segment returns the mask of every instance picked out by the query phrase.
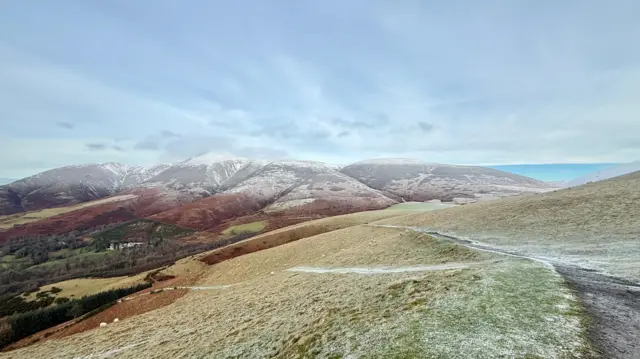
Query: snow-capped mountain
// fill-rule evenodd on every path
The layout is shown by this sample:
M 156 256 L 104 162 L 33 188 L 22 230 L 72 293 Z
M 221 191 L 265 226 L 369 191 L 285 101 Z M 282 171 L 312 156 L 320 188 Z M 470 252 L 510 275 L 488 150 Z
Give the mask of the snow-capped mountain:
M 393 159 L 378 159 L 362 161 L 341 168 L 341 172 L 371 187 L 408 201 L 423 201 L 435 199 L 446 201 L 457 201 L 466 202 L 488 197 L 498 197 L 529 192 L 543 192 L 556 187 L 545 182 L 522 176 L 489 168 L 476 166 L 462 166 L 428 163 L 413 159 Z
M 15 181 L 15 179 L 7 178 L 0 178 L 0 185 L 3 185 L 11 183 Z
M 616 177 L 635 172 L 640 170 L 640 161 L 635 161 L 633 162 L 619 165 L 603 169 L 577 178 L 567 182 L 565 186 L 568 187 L 572 187 L 584 184 L 591 182 L 594 182 Z
M 488 196 L 493 197 L 529 192 L 541 192 L 555 187 L 547 183 L 521 176 L 483 167 L 441 165 L 406 159 L 380 159 L 364 161 L 341 167 L 310 161 L 258 161 L 235 157 L 204 154 L 178 163 L 158 165 L 149 168 L 112 163 L 67 166 L 47 171 L 0 187 L 0 215 L 71 204 L 100 198 L 119 193 L 136 194 L 146 201 L 151 214 L 159 210 L 193 202 L 218 193 L 243 195 L 269 205 L 273 209 L 309 204 L 319 198 L 334 201 L 367 201 L 377 206 L 386 206 L 398 201 L 438 199 L 448 201 L 461 199 L 471 201 Z
M 264 166 L 249 177 L 224 193 L 242 193 L 271 203 L 270 209 L 282 209 L 301 204 L 308 204 L 318 199 L 333 200 L 346 200 L 364 199 L 381 204 L 382 207 L 390 205 L 395 202 L 378 191 L 338 171 L 334 167 L 320 162 L 306 161 L 274 161 Z
M 144 168 L 124 165 L 115 163 L 103 163 L 72 166 L 67 166 L 43 172 L 0 187 L 0 214 L 8 214 L 30 210 L 34 210 L 83 202 L 111 195 L 119 191 L 129 176 L 143 176 Z

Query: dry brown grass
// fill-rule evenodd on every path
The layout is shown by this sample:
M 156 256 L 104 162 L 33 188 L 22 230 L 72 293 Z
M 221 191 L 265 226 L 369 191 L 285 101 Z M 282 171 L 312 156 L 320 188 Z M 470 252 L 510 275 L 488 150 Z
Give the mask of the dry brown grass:
M 131 300 L 118 303 L 99 313 L 79 322 L 68 322 L 32 335 L 8 346 L 5 350 L 13 350 L 31 345 L 35 343 L 41 343 L 45 341 L 62 338 L 94 329 L 99 328 L 100 323 L 104 322 L 108 323 L 112 323 L 115 318 L 121 320 L 145 313 L 168 305 L 172 303 L 187 293 L 187 290 L 173 290 L 150 295 L 140 295 Z
M 444 210 L 414 214 L 383 220 L 378 223 L 424 227 L 532 254 L 557 258 L 596 269 L 602 269 L 614 274 L 636 280 L 640 279 L 640 188 L 640 172 L 613 179 L 547 193 L 520 197 L 506 198 L 494 201 L 477 203 Z
M 80 209 L 106 203 L 121 201 L 135 198 L 135 195 L 120 195 L 93 201 L 62 207 L 51 208 L 34 211 L 25 212 L 4 216 L 0 216 L 0 229 L 9 229 L 16 225 L 19 225 L 34 222 L 61 214 L 74 211 Z
M 213 264 L 243 255 L 266 249 L 275 247 L 304 238 L 353 226 L 373 222 L 382 219 L 400 215 L 403 212 L 379 210 L 381 211 L 369 211 L 326 218 L 310 221 L 295 225 L 275 230 L 210 252 L 202 257 L 202 261 L 208 264 Z
M 83 358 L 113 355 L 122 358 L 158 357 L 165 358 L 213 357 L 220 358 L 255 358 L 348 357 L 431 357 L 456 358 L 466 352 L 479 357 L 526 355 L 573 358 L 571 353 L 582 345 L 581 330 L 562 308 L 569 308 L 569 293 L 560 287 L 560 279 L 538 264 L 522 260 L 506 259 L 493 254 L 474 251 L 409 231 L 361 226 L 356 226 L 326 233 L 232 259 L 209 267 L 198 286 L 233 284 L 229 287 L 191 292 L 167 307 L 132 317 L 117 324 L 38 344 L 4 354 L 16 358 L 50 357 Z M 375 275 L 334 274 L 322 275 L 284 271 L 292 266 L 391 266 L 440 264 L 447 262 L 481 263 L 471 268 L 430 272 Z M 511 327 L 505 320 L 522 324 Z

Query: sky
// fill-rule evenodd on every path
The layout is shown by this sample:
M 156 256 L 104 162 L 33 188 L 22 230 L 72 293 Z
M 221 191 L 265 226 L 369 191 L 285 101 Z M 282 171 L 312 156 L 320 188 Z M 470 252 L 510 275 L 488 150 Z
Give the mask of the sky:
M 494 165 L 525 164 L 588 164 L 629 162 L 640 159 L 640 26 L 640 2 L 634 0 L 600 1 L 503 0 L 455 1 L 302 0 L 166 1 L 3 0 L 0 7 L 0 178 L 18 178 L 63 165 L 109 161 L 145 165 L 182 160 L 205 152 L 254 158 L 293 158 L 342 164 L 375 157 L 405 157 L 440 163 Z

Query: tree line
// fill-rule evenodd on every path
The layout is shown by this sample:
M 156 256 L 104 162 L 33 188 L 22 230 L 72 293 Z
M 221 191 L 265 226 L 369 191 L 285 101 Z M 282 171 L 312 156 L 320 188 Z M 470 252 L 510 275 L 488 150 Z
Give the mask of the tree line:
M 111 305 L 121 298 L 134 293 L 151 287 L 151 283 L 145 283 L 134 286 L 106 291 L 91 295 L 85 296 L 79 299 L 69 301 L 49 307 L 41 308 L 13 315 L 3 319 L 0 325 L 0 347 L 4 347 L 19 340 L 43 330 L 79 317 L 108 305 Z

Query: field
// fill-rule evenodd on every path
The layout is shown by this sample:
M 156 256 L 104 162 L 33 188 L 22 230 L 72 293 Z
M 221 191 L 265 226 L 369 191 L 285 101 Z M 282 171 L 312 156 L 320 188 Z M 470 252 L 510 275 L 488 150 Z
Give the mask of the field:
M 0 230 L 12 228 L 16 225 L 20 225 L 30 223 L 61 214 L 74 211 L 80 209 L 106 203 L 127 200 L 136 197 L 133 195 L 121 195 L 88 202 L 64 207 L 51 208 L 35 211 L 30 211 L 4 216 L 0 216 Z
M 243 233 L 257 233 L 263 231 L 267 225 L 267 221 L 257 221 L 255 222 L 227 227 L 222 233 L 224 235 L 231 235 L 231 236 Z
M 75 279 L 59 282 L 41 287 L 37 292 L 28 293 L 23 295 L 24 299 L 31 300 L 36 299 L 37 293 L 44 292 L 50 292 L 53 287 L 63 290 L 49 295 L 58 298 L 63 297 L 73 299 L 77 299 L 85 296 L 112 289 L 128 287 L 143 283 L 146 272 L 138 275 L 107 278 L 85 278 Z
M 368 223 L 398 215 L 395 211 L 380 210 L 378 211 L 370 211 L 332 217 L 315 220 L 275 230 L 229 245 L 206 254 L 202 258 L 203 261 L 209 264 L 214 264 L 235 257 L 269 248 L 275 247 L 304 238 L 353 226 Z
M 246 358 L 458 358 L 462 357 L 577 358 L 590 351 L 581 312 L 572 294 L 553 270 L 536 262 L 477 251 L 406 230 L 374 227 L 359 224 L 388 217 L 390 211 L 377 211 L 325 219 L 295 226 L 303 238 L 271 248 L 228 259 L 205 268 L 198 277 L 197 286 L 204 289 L 191 291 L 168 306 L 79 334 L 46 341 L 4 354 L 14 358 L 55 355 L 62 358 L 116 355 L 120 358 L 161 357 L 195 357 L 209 354 L 221 358 L 241 357 Z M 342 269 L 343 273 L 321 273 L 329 269 Z M 375 268 L 379 274 L 358 274 Z M 313 236 L 317 228 L 332 229 Z M 290 233 L 295 229 L 285 228 L 280 233 Z M 195 262 L 183 266 L 196 269 Z M 300 228 L 311 231 L 306 236 Z

